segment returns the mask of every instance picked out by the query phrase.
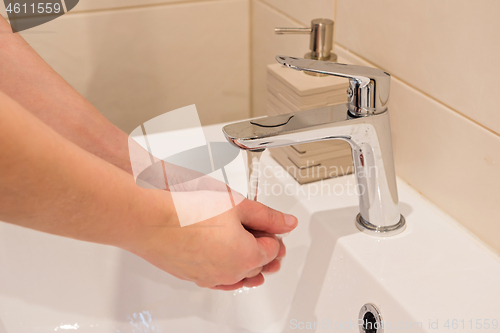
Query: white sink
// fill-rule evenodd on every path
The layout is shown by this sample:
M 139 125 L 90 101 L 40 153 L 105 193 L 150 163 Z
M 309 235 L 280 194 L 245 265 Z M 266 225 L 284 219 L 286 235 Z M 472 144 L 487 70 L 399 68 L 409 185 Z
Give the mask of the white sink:
M 338 194 L 314 194 L 319 183 L 301 187 L 302 192 L 295 195 L 261 195 L 259 201 L 298 216 L 300 226 L 284 239 L 288 253 L 279 272 L 266 278 L 266 283 L 261 287 L 228 292 L 207 290 L 172 277 L 137 257 L 116 248 L 67 239 L 0 223 L 0 333 L 49 332 L 56 331 L 99 332 L 215 332 L 334 332 L 359 332 L 357 320 L 360 309 L 366 302 L 378 306 L 385 324 L 385 332 L 500 332 L 500 261 L 448 216 L 427 201 L 402 181 L 398 181 L 401 210 L 408 224 L 407 230 L 395 237 L 377 238 L 361 233 L 353 224 L 359 205 L 354 190 L 354 176 L 346 176 L 324 182 L 331 189 L 337 189 Z M 299 185 L 289 177 L 264 177 L 260 184 L 291 189 Z M 209 141 L 223 141 L 221 125 L 204 128 Z M 279 171 L 279 165 L 266 153 L 262 163 Z

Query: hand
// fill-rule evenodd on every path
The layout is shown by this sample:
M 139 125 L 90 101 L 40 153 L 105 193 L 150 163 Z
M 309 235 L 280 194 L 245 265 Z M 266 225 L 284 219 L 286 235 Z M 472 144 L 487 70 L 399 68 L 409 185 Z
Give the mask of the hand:
M 234 290 L 244 286 L 251 287 L 261 285 L 264 281 L 262 273 L 279 271 L 281 257 L 285 255 L 285 246 L 275 235 L 289 232 L 296 227 L 298 221 L 295 217 L 278 212 L 260 203 L 243 199 L 237 206 L 213 218 L 185 227 L 180 227 L 178 221 L 154 225 L 143 226 L 134 238 L 136 242 L 126 249 L 140 256 L 161 269 L 181 279 L 191 281 L 202 287 L 224 290 Z M 183 192 L 187 202 L 206 202 L 207 206 L 216 205 L 219 200 L 223 200 L 226 192 Z M 191 210 L 202 210 L 206 208 L 190 205 Z M 168 191 L 158 191 L 159 195 L 168 196 Z

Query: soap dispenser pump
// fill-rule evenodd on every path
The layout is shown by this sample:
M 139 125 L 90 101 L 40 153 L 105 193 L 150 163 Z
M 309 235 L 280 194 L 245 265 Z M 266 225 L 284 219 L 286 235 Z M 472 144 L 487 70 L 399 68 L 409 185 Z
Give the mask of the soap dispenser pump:
M 305 54 L 304 58 L 326 61 L 337 62 L 337 55 L 331 52 L 333 44 L 333 31 L 334 23 L 331 19 L 318 18 L 311 21 L 311 28 L 275 28 L 275 34 L 310 34 L 310 52 Z

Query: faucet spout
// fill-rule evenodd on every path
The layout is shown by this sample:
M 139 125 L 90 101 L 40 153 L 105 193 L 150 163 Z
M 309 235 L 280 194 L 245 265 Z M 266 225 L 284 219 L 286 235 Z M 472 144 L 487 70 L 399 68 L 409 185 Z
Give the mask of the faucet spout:
M 351 146 L 358 188 L 360 213 L 356 219 L 356 226 L 364 232 L 379 236 L 388 236 L 397 234 L 403 231 L 405 227 L 405 219 L 400 213 L 393 158 L 391 135 L 388 111 L 364 117 L 356 117 L 351 114 L 348 104 L 343 104 L 276 116 L 265 117 L 231 124 L 224 127 L 223 131 L 228 141 L 241 149 L 248 150 L 259 150 L 296 144 L 335 139 L 347 141 Z

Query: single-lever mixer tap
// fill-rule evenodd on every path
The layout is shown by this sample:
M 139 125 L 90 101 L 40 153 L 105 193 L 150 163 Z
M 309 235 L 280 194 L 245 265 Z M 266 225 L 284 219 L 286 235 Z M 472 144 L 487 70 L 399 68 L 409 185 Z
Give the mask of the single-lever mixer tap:
M 228 141 L 241 149 L 259 151 L 269 148 L 326 140 L 338 139 L 347 141 L 351 145 L 358 187 L 360 212 L 356 218 L 356 226 L 363 232 L 378 236 L 389 236 L 398 234 L 405 229 L 405 219 L 400 213 L 394 166 L 389 115 L 387 105 L 389 100 L 390 82 L 390 74 L 378 69 L 309 59 L 296 58 L 285 56 L 276 56 L 278 62 L 293 69 L 349 78 L 348 103 L 275 116 L 265 117 L 231 124 L 224 127 L 223 131 Z

